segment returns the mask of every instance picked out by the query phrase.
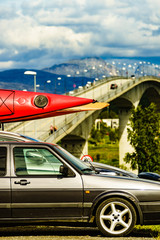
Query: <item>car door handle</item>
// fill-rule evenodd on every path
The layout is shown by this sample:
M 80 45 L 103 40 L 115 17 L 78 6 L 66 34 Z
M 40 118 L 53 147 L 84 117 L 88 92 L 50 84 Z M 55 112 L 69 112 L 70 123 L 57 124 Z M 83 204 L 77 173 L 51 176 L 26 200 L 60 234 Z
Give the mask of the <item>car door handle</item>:
M 25 185 L 30 184 L 30 182 L 28 182 L 28 181 L 24 179 L 25 180 L 21 179 L 23 180 L 13 182 L 16 184 Z

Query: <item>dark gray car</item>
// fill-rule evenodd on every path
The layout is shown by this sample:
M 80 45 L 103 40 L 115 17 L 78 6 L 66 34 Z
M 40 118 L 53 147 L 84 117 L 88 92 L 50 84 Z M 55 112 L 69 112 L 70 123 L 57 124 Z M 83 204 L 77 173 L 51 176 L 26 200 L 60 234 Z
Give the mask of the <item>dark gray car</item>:
M 4 224 L 8 223 L 23 223 L 52 222 L 65 222 L 65 224 L 84 222 L 86 225 L 94 223 L 105 236 L 124 236 L 131 232 L 135 224 L 160 224 L 160 183 L 136 178 L 98 174 L 92 169 L 81 161 L 60 147 L 56 145 L 38 142 L 1 142 L 0 145 L 0 209 L 0 222 Z

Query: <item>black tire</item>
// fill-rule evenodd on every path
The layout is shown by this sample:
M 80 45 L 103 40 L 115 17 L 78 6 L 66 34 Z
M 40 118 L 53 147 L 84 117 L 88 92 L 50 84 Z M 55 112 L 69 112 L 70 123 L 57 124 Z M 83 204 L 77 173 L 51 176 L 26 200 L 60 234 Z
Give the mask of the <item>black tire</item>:
M 120 198 L 109 198 L 100 204 L 96 212 L 96 223 L 99 230 L 106 236 L 118 237 L 119 236 L 125 236 L 130 233 L 133 229 L 136 223 L 137 218 L 135 209 L 134 208 L 131 203 L 124 199 Z

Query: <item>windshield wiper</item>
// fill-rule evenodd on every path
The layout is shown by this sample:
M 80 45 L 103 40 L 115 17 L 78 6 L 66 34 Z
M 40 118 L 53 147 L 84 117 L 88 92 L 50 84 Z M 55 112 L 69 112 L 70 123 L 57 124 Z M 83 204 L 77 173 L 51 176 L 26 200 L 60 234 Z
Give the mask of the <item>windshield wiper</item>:
M 92 168 L 89 168 L 97 174 L 101 173 L 100 172 L 100 171 L 96 169 L 92 163 L 93 162 L 88 161 L 84 163 L 86 163 L 86 165 L 91 165 L 89 166 Z M 88 163 L 89 164 L 87 164 L 87 163 Z
M 94 171 L 90 168 L 85 168 L 81 170 L 82 172 L 87 171 Z

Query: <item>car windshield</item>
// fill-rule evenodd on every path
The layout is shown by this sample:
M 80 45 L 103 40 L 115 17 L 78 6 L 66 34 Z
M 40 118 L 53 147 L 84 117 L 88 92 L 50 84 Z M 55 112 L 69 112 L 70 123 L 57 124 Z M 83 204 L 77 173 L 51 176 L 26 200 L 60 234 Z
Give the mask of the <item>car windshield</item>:
M 94 171 L 88 166 L 85 166 L 87 165 L 82 162 L 84 161 L 82 161 L 78 158 L 74 156 L 70 153 L 61 147 L 57 145 L 54 145 L 54 148 L 56 151 L 57 152 L 63 157 L 67 160 L 79 170 L 83 173 L 85 174 L 94 173 L 96 172 Z

